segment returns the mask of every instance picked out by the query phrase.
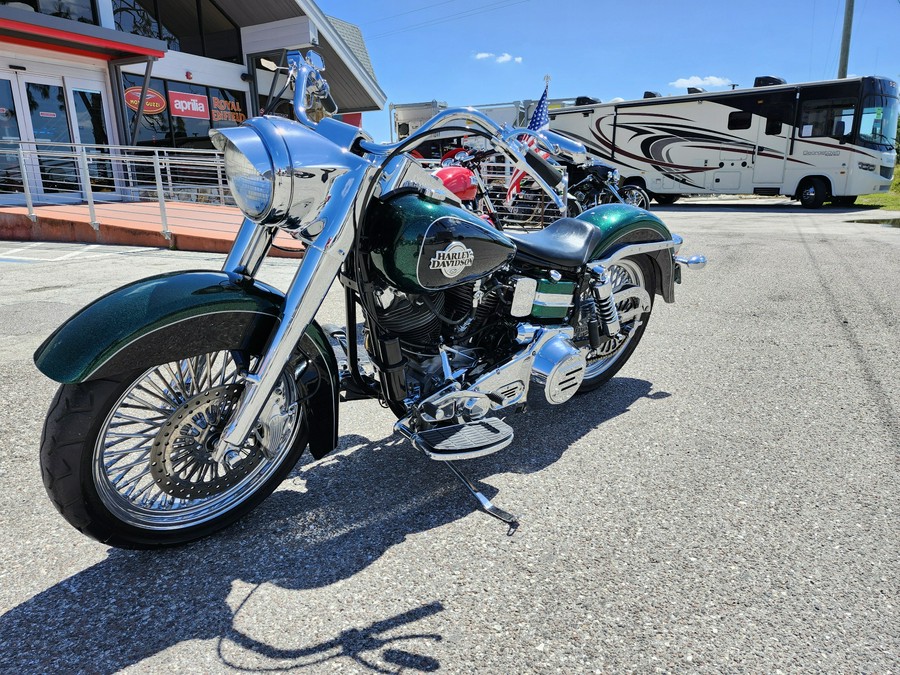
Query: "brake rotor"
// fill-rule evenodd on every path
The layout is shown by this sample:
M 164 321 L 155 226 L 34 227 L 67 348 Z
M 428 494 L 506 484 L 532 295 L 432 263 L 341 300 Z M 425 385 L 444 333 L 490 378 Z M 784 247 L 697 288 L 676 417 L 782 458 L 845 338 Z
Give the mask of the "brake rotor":
M 226 464 L 214 460 L 215 448 L 244 388 L 242 384 L 230 384 L 212 388 L 184 402 L 172 415 L 156 436 L 151 450 L 150 465 L 151 475 L 160 489 L 176 498 L 185 499 L 202 499 L 226 490 L 237 484 L 252 472 L 265 458 L 254 434 L 241 449 L 239 458 Z

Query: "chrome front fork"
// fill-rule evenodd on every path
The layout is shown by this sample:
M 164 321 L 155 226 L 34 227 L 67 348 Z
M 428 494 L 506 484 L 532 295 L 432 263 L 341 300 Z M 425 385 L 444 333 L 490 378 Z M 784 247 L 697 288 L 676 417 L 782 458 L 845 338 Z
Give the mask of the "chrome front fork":
M 356 199 L 332 199 L 319 214 L 324 227 L 314 243 L 308 244 L 302 261 L 286 294 L 280 322 L 268 342 L 254 370 L 245 376 L 245 387 L 231 420 L 225 429 L 214 454 L 217 461 L 228 461 L 245 442 L 255 427 L 268 397 L 277 385 L 281 373 L 288 362 L 294 349 L 313 320 L 340 270 L 354 241 L 353 210 Z M 245 220 L 225 264 L 224 271 L 252 276 L 258 269 L 272 242 L 275 232 Z M 331 195 L 356 195 L 369 176 L 367 170 L 345 176 L 350 185 L 336 182 Z

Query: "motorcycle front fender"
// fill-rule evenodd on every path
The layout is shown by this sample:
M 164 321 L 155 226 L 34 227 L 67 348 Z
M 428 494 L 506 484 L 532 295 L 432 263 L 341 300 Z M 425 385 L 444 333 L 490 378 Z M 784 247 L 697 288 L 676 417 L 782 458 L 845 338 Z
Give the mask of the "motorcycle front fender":
M 614 203 L 597 206 L 581 213 L 576 218 L 590 222 L 603 231 L 603 236 L 591 255 L 591 260 L 601 260 L 608 257 L 624 247 L 633 244 L 671 241 L 673 237 L 666 225 L 653 213 L 627 204 Z M 674 286 L 677 272 L 671 247 L 647 253 L 656 263 L 657 278 L 655 292 L 663 297 L 664 301 L 668 303 L 674 302 Z
M 60 383 L 72 384 L 142 369 L 214 351 L 231 350 L 259 354 L 279 321 L 284 300 L 283 294 L 273 287 L 229 273 L 216 271 L 192 271 L 171 273 L 143 279 L 115 290 L 85 307 L 59 327 L 34 353 L 35 364 L 44 375 Z M 337 446 L 339 372 L 334 353 L 322 329 L 313 321 L 302 339 L 300 347 L 310 361 L 301 378 L 310 396 L 307 402 L 314 424 L 310 425 L 310 450 L 317 459 Z

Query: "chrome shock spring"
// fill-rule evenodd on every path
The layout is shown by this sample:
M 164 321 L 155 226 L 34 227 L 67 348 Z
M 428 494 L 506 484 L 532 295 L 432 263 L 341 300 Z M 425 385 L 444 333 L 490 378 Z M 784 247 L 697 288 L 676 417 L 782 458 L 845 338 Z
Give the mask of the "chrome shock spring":
M 619 333 L 620 329 L 619 317 L 613 294 L 612 284 L 609 275 L 603 267 L 598 267 L 591 270 L 597 280 L 591 285 L 597 304 L 597 310 L 604 333 L 608 337 L 614 337 Z

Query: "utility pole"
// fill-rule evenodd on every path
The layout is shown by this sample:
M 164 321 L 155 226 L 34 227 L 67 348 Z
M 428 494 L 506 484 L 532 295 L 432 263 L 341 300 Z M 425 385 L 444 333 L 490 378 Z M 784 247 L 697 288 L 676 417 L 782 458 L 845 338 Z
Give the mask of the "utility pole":
M 850 41 L 854 8 L 854 0 L 845 0 L 845 7 L 843 29 L 839 64 L 837 78 L 847 78 L 847 71 Z

